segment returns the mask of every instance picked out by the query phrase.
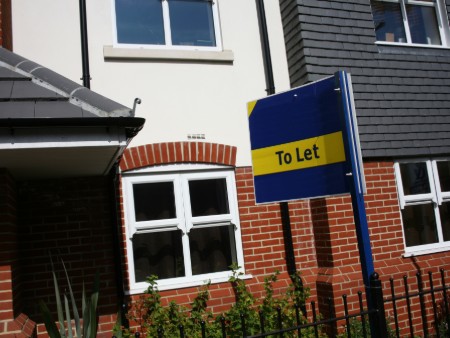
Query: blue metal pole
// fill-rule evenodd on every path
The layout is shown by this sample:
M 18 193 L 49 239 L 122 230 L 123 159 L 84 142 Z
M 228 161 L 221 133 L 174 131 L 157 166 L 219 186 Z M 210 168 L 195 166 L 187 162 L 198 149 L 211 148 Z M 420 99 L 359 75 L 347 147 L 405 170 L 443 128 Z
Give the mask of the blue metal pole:
M 359 156 L 357 150 L 358 144 L 357 134 L 355 122 L 353 117 L 350 87 L 346 73 L 342 71 L 335 74 L 339 85 L 342 109 L 342 117 L 344 124 L 343 133 L 347 159 L 347 163 L 349 167 L 348 178 L 354 215 L 357 238 L 364 283 L 367 289 L 370 284 L 370 277 L 374 272 L 374 268 L 367 220 L 364 199 L 364 188 L 362 172 L 362 164 L 359 160 Z
M 353 107 L 353 100 L 351 86 L 349 76 L 342 71 L 335 74 L 335 78 L 340 91 L 341 107 L 341 118 L 343 121 L 343 130 L 344 142 L 349 170 L 347 174 L 349 178 L 348 182 L 350 190 L 354 216 L 362 273 L 366 291 L 366 297 L 369 310 L 374 311 L 369 316 L 372 337 L 380 337 L 381 332 L 384 337 L 387 333 L 386 329 L 385 318 L 379 318 L 384 315 L 384 310 L 382 297 L 381 293 L 381 300 L 372 298 L 374 293 L 371 286 L 371 277 L 376 276 L 374 268 L 371 246 L 364 200 L 364 192 L 365 188 L 362 164 L 362 160 L 359 151 L 359 142 L 356 121 L 356 116 Z

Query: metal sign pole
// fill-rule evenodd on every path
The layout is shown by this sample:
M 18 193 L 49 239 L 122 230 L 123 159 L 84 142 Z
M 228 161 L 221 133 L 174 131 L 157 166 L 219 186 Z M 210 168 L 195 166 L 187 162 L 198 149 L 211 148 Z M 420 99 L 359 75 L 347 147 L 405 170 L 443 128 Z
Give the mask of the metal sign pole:
M 349 184 L 353 209 L 362 273 L 366 291 L 366 297 L 369 310 L 376 311 L 369 315 L 370 329 L 373 337 L 383 336 L 387 335 L 386 326 L 384 319 L 379 317 L 384 315 L 384 311 L 379 311 L 381 305 L 382 309 L 383 302 L 376 307 L 377 299 L 372 299 L 371 280 L 375 275 L 371 246 L 364 200 L 365 187 L 361 155 L 360 151 L 355 112 L 353 105 L 353 101 L 350 76 L 343 71 L 336 73 L 335 77 L 340 93 L 342 112 L 342 116 L 345 127 L 343 130 L 344 142 L 348 159 L 349 171 L 347 174 L 349 178 Z
M 336 74 L 339 85 L 344 123 L 346 128 L 343 128 L 344 141 L 350 170 L 347 174 L 349 177 L 349 184 L 352 201 L 360 257 L 364 283 L 367 288 L 370 282 L 370 277 L 374 272 L 374 268 L 370 243 L 366 213 L 364 201 L 364 188 L 362 170 L 362 162 L 358 154 L 358 141 L 351 95 L 349 79 L 348 75 L 344 72 L 339 72 Z

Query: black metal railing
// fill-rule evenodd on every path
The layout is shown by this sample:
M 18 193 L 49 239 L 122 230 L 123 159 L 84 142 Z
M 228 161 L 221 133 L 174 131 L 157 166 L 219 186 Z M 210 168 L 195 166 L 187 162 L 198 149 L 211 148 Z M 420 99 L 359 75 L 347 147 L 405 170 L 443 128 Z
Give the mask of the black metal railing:
M 294 305 L 296 313 L 296 325 L 285 327 L 281 316 L 282 309 L 278 308 L 277 329 L 266 331 L 264 314 L 260 313 L 258 332 L 249 332 L 246 321 L 242 314 L 240 324 L 240 337 L 251 338 L 274 337 L 305 337 L 307 332 L 309 337 L 343 337 L 347 338 L 388 337 L 450 337 L 450 313 L 449 308 L 450 296 L 448 292 L 450 285 L 446 285 L 444 270 L 440 270 L 440 286 L 436 287 L 432 273 L 428 272 L 428 278 L 425 282 L 419 271 L 416 275 L 416 283 L 410 283 L 407 277 L 403 277 L 402 291 L 395 290 L 394 279 L 390 278 L 390 297 L 384 298 L 380 280 L 378 275 L 374 274 L 371 279 L 367 294 L 371 309 L 364 309 L 364 295 L 360 290 L 357 294 L 358 310 L 353 312 L 349 310 L 349 300 L 347 295 L 342 295 L 342 303 L 344 307 L 344 316 L 335 316 L 332 298 L 328 298 L 328 318 L 322 318 L 316 309 L 316 302 L 311 302 L 307 320 L 307 324 L 301 321 L 301 311 L 300 306 Z M 220 323 L 221 338 L 226 338 L 232 323 L 228 323 L 225 318 L 221 318 Z M 207 326 L 210 324 L 202 321 L 198 328 L 202 338 L 207 338 Z M 165 337 L 164 329 L 160 327 L 157 332 L 157 338 Z M 179 338 L 186 337 L 183 326 L 179 326 Z M 140 333 L 136 332 L 135 337 L 141 337 Z M 356 331 L 354 324 L 358 325 Z M 425 289 L 424 284 L 428 285 Z
M 450 337 L 450 329 L 449 296 L 448 292 L 450 286 L 446 285 L 445 276 L 445 272 L 442 268 L 440 271 L 440 280 L 441 286 L 436 288 L 432 272 L 428 272 L 428 280 L 429 287 L 425 288 L 422 273 L 416 272 L 416 283 L 410 283 L 407 276 L 403 276 L 403 287 L 404 291 L 399 295 L 395 290 L 394 283 L 394 279 L 390 277 L 390 298 L 385 300 L 385 305 L 392 308 L 393 318 L 395 330 L 395 336 L 398 338 L 404 335 L 401 334 L 402 325 L 399 321 L 400 314 L 406 311 L 408 324 L 406 328 L 411 338 L 419 334 L 424 337 Z M 413 306 L 418 303 L 419 311 L 413 311 Z M 411 289 L 415 290 L 412 293 Z

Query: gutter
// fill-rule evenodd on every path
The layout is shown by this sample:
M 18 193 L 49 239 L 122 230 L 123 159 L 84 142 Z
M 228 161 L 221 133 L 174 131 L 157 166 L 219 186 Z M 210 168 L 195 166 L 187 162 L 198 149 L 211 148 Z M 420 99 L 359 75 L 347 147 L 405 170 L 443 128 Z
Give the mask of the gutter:
M 110 127 L 112 126 L 125 128 L 127 138 L 132 139 L 143 127 L 145 122 L 145 118 L 133 117 L 95 117 L 93 118 L 14 118 L 0 119 L 0 128 L 31 128 L 54 127 Z
M 289 207 L 288 202 L 279 202 L 280 208 L 282 224 L 285 249 L 285 255 L 287 271 L 296 289 L 303 290 L 303 283 L 301 278 L 297 272 L 296 261 L 292 237 L 291 222 L 289 212 Z M 258 20 L 260 32 L 264 67 L 267 87 L 266 91 L 268 95 L 275 94 L 275 88 L 272 64 L 266 18 L 265 13 L 264 0 L 256 0 L 256 4 L 258 13 Z M 303 300 L 299 307 L 306 317 L 306 307 Z

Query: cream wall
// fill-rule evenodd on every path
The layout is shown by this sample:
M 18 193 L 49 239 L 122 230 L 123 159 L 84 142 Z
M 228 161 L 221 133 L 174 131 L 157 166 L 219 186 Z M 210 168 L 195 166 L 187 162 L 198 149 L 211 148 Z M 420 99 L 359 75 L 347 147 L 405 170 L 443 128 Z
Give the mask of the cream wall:
M 86 0 L 87 7 L 91 89 L 129 107 L 133 106 L 134 98 L 139 97 L 143 103 L 137 107 L 137 116 L 146 118 L 146 126 L 132 142 L 132 146 L 149 143 L 188 140 L 187 134 L 205 134 L 205 141 L 238 146 L 237 165 L 251 165 L 246 106 L 246 102 L 266 96 L 266 88 L 255 0 L 218 0 L 223 49 L 233 51 L 234 59 L 233 63 L 220 63 L 189 61 L 149 60 L 105 60 L 104 47 L 113 45 L 112 0 Z M 78 1 L 58 0 L 14 0 L 12 4 L 13 40 L 14 51 L 79 83 L 82 75 Z M 289 82 L 278 0 L 265 0 L 265 4 L 276 87 L 277 92 L 289 89 Z

